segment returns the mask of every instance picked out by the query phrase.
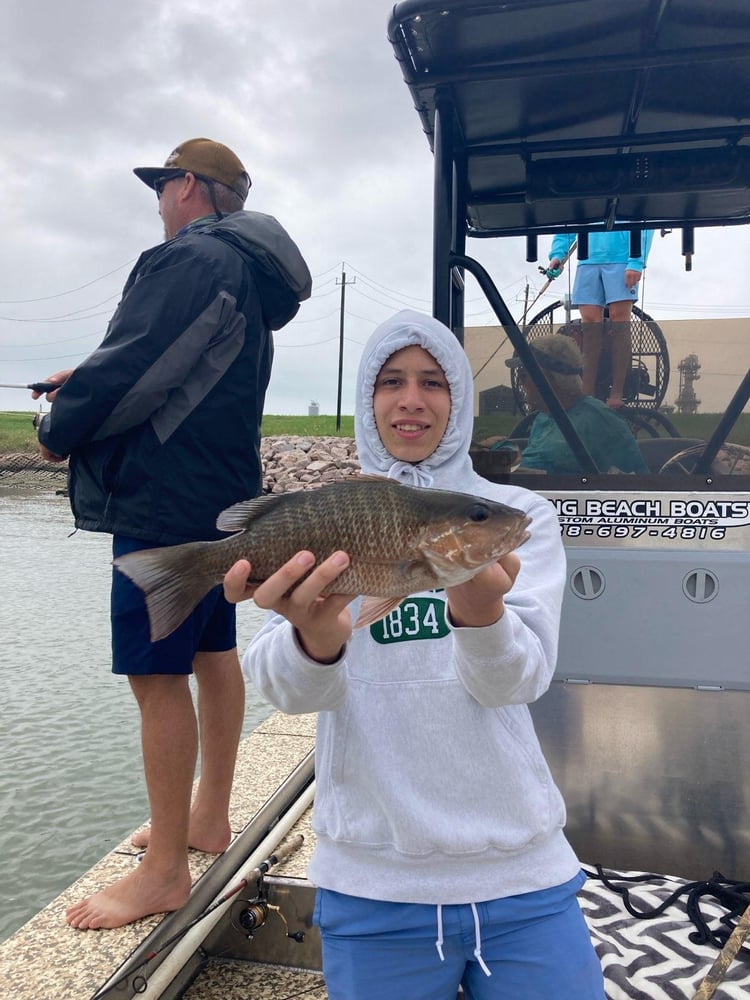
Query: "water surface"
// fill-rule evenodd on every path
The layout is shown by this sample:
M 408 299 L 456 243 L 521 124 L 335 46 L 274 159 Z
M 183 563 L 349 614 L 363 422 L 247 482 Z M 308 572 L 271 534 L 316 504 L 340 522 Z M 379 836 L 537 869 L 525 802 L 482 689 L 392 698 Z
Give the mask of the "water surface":
M 108 614 L 111 552 L 111 536 L 74 531 L 67 499 L 55 494 L 55 487 L 15 488 L 0 485 L 0 688 L 3 702 L 0 717 L 0 882 L 4 904 L 0 911 L 0 940 L 4 939 L 82 874 L 146 819 L 149 813 L 141 762 L 139 714 L 126 678 L 111 675 Z M 251 602 L 238 608 L 238 643 L 244 649 L 263 615 Z M 245 734 L 270 713 L 270 707 L 248 686 Z

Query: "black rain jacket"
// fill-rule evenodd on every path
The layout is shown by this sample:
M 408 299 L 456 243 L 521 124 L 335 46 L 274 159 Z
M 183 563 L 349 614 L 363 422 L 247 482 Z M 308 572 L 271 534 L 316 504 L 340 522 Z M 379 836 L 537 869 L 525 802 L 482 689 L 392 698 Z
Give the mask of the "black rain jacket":
M 219 512 L 234 503 L 256 496 L 261 487 L 260 424 L 273 355 L 272 331 L 288 323 L 311 290 L 310 274 L 294 242 L 272 216 L 242 211 L 202 225 L 142 253 L 129 277 L 102 344 L 71 374 L 39 426 L 39 441 L 55 454 L 69 457 L 69 494 L 77 528 L 127 535 L 163 544 L 222 537 L 214 525 Z

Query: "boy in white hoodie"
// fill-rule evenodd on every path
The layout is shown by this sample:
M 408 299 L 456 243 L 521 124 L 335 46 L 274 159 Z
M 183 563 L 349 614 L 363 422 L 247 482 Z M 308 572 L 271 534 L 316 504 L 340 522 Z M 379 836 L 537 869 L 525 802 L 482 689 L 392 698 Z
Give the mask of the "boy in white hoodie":
M 225 591 L 229 601 L 253 596 L 259 606 L 274 610 L 244 655 L 243 669 L 266 699 L 288 714 L 318 712 L 314 825 L 317 843 L 308 874 L 318 887 L 315 919 L 322 933 L 324 974 L 330 1000 L 455 1000 L 459 984 L 471 1000 L 604 1000 L 602 973 L 575 895 L 585 879 L 564 833 L 565 809 L 536 738 L 528 706 L 548 689 L 555 667 L 565 564 L 557 517 L 549 501 L 523 488 L 493 484 L 475 474 L 468 454 L 473 424 L 473 383 L 467 357 L 451 331 L 431 317 L 405 310 L 378 327 L 364 349 L 357 380 L 356 438 L 362 470 L 408 484 L 477 494 L 524 510 L 534 518 L 520 556 L 513 552 L 460 586 L 411 596 L 384 620 L 353 632 L 349 597 L 319 595 L 349 562 L 345 552 L 334 553 L 289 593 L 314 562 L 314 553 L 302 552 L 252 592 L 246 585 L 250 564 L 241 560 L 226 574 Z

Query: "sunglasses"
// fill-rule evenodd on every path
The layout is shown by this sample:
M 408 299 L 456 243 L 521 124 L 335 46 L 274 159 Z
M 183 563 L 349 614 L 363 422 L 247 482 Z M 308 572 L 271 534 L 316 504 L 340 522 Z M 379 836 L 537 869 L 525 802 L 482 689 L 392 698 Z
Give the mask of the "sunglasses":
M 184 171 L 183 173 L 166 175 L 158 178 L 153 182 L 153 188 L 157 196 L 157 200 L 160 200 L 164 189 L 167 183 L 179 177 L 185 177 Z

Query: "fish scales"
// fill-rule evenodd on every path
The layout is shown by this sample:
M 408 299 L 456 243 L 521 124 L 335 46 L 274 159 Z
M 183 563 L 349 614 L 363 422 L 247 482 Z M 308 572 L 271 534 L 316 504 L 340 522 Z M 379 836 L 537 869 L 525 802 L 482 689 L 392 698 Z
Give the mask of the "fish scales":
M 437 578 L 422 558 L 418 546 L 424 533 L 424 522 L 431 512 L 420 500 L 406 504 L 401 487 L 371 483 L 375 488 L 363 492 L 359 483 L 343 483 L 334 490 L 323 488 L 306 494 L 298 493 L 289 496 L 300 500 L 270 506 L 267 513 L 254 520 L 245 532 L 236 538 L 236 558 L 249 558 L 253 567 L 252 579 L 262 581 L 303 548 L 313 551 L 319 563 L 340 548 L 346 551 L 353 557 L 352 565 L 336 580 L 335 589 L 338 593 L 393 595 L 403 594 L 405 567 L 418 560 L 423 564 L 422 580 L 425 587 L 432 586 Z
M 326 591 L 373 599 L 369 611 L 363 610 L 358 626 L 376 620 L 411 592 L 463 582 L 525 541 L 530 518 L 523 512 L 494 501 L 461 493 L 404 486 L 387 479 L 360 477 L 307 491 L 261 497 L 237 504 L 222 513 L 217 521 L 218 528 L 235 533 L 225 539 L 134 552 L 118 558 L 114 565 L 145 592 L 153 641 L 172 632 L 239 558 L 247 558 L 252 565 L 251 583 L 263 582 L 302 549 L 313 551 L 318 563 L 340 548 L 350 555 L 350 565 Z

